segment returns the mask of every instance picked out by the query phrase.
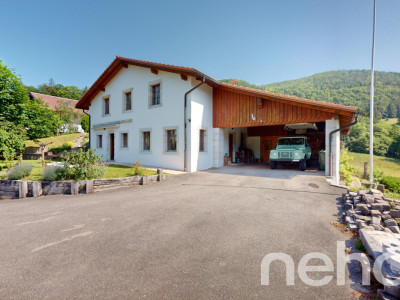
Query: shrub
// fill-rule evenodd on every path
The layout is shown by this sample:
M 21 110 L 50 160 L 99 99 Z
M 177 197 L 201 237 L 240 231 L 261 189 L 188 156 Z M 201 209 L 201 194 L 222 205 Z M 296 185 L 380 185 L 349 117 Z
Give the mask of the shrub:
M 343 181 L 345 181 L 346 185 L 349 185 L 351 181 L 352 178 L 351 177 L 353 174 L 355 169 L 349 162 L 353 160 L 354 160 L 354 158 L 349 156 L 347 151 L 345 148 L 341 153 L 340 164 L 339 168 L 340 176 Z
M 95 179 L 102 178 L 105 173 L 105 165 L 101 162 L 101 158 L 95 154 L 95 149 L 84 149 L 80 148 L 77 152 L 67 152 L 65 159 L 65 173 L 64 175 L 65 179 L 80 180 L 91 179 Z
M 43 179 L 47 181 L 51 181 L 60 180 L 64 178 L 65 170 L 65 168 L 60 166 L 48 166 L 43 170 L 42 175 Z
M 50 151 L 54 153 L 59 153 L 65 151 L 70 151 L 73 147 L 74 146 L 73 142 L 68 142 L 64 143 L 62 146 L 56 147 L 54 147 L 50 148 Z
M 15 165 L 12 168 L 7 171 L 7 178 L 10 180 L 19 180 L 30 175 L 32 171 L 33 167 L 31 164 L 25 163 L 19 163 Z
M 382 185 L 383 183 L 387 189 L 392 192 L 399 193 L 400 193 L 400 177 L 384 176 L 381 181 Z
M 135 161 L 133 168 L 133 176 L 143 176 L 143 171 L 139 166 L 139 161 Z

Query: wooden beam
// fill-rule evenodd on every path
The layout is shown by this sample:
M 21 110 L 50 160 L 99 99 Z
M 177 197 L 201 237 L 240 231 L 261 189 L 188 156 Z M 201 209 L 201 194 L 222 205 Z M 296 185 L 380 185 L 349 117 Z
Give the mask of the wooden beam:
M 100 90 L 103 92 L 105 92 L 105 87 L 101 87 Z
M 181 79 L 185 81 L 187 81 L 187 75 L 183 74 L 180 74 Z
M 128 64 L 124 62 L 123 64 L 122 62 L 122 66 L 125 68 L 128 68 Z
M 151 73 L 158 75 L 156 74 L 158 74 L 158 70 L 156 69 L 151 68 Z

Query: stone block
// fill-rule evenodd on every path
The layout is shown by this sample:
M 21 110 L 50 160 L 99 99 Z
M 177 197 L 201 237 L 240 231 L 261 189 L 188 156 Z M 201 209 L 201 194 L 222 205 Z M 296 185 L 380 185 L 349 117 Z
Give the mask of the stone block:
M 400 233 L 399 227 L 397 225 L 395 226 L 387 226 L 388 230 L 389 229 L 394 233 Z
M 85 192 L 86 194 L 93 193 L 94 191 L 94 181 L 92 180 L 86 180 L 86 187 Z
M 79 193 L 80 182 L 78 181 L 71 181 L 71 195 L 78 195 Z
M 363 215 L 367 216 L 368 214 L 369 216 L 370 212 L 366 204 L 359 204 L 356 209 L 361 211 Z
M 373 224 L 371 225 L 375 228 L 374 229 L 378 231 L 382 231 L 384 228 L 384 227 L 380 225 Z
M 385 220 L 384 221 L 385 225 L 388 226 L 397 226 L 397 222 L 393 219 L 387 219 Z
M 363 197 L 364 202 L 368 204 L 374 203 L 374 197 L 373 195 L 365 194 Z
M 351 197 L 354 197 L 358 195 L 358 193 L 353 191 L 350 191 L 349 194 Z
M 383 211 L 383 208 L 381 204 L 377 203 L 372 203 L 371 205 L 371 209 L 376 210 Z
M 19 199 L 26 198 L 28 190 L 28 186 L 27 181 L 18 181 L 18 197 Z
M 42 195 L 43 194 L 42 187 L 42 182 L 40 181 L 32 181 L 32 197 L 38 197 Z
M 354 205 L 350 203 L 345 203 L 344 206 L 344 210 L 351 210 L 355 207 L 352 206 Z
M 383 211 L 390 211 L 391 207 L 389 203 L 381 203 Z
M 381 212 L 378 210 L 371 210 L 370 213 L 372 216 L 381 216 Z
M 372 216 L 371 223 L 371 224 L 380 225 L 381 221 L 381 217 L 379 216 Z
M 375 228 L 371 225 L 369 225 L 365 227 L 366 230 L 370 230 L 375 231 Z
M 382 195 L 382 192 L 376 189 L 372 188 L 369 190 L 369 194 L 375 194 Z
M 394 299 L 400 299 L 400 287 L 398 286 L 384 286 L 384 290 L 386 293 L 391 295 L 395 297 Z
M 367 194 L 367 190 L 359 190 L 358 193 L 358 195 L 362 196 Z
M 390 211 L 389 213 L 392 218 L 400 218 L 400 210 L 390 210 Z
M 390 229 L 386 227 L 385 229 L 384 227 L 384 231 L 388 233 L 393 234 L 393 233 Z
M 358 226 L 354 223 L 349 223 L 348 226 L 348 230 L 350 231 L 354 231 L 358 230 Z

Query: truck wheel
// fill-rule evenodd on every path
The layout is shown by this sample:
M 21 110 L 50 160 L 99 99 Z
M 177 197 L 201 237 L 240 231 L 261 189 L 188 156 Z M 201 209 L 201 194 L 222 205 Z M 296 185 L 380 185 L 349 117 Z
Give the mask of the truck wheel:
M 312 166 L 312 162 L 311 158 L 306 161 L 306 165 L 307 167 L 311 167 Z
M 306 162 L 304 159 L 300 161 L 299 167 L 300 171 L 305 171 L 306 167 Z
M 271 161 L 270 164 L 270 168 L 272 169 L 276 169 L 277 165 L 278 164 L 274 161 Z

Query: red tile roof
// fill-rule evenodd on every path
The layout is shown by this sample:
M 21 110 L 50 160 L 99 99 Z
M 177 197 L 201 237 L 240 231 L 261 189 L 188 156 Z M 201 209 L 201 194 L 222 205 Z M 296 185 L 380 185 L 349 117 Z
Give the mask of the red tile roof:
M 69 104 L 74 110 L 78 110 L 75 107 L 78 102 L 77 100 L 66 98 L 59 97 L 48 95 L 33 92 L 29 92 L 31 100 L 32 98 L 39 99 L 39 98 L 53 110 L 56 110 L 57 106 L 61 103 Z
M 219 88 L 232 90 L 238 92 L 246 93 L 258 96 L 265 96 L 287 101 L 291 101 L 311 105 L 318 107 L 324 107 L 333 109 L 339 112 L 342 111 L 351 112 L 355 113 L 356 109 L 353 107 L 301 98 L 264 91 L 256 89 L 248 88 L 221 82 L 193 68 L 165 64 L 128 58 L 117 56 L 114 60 L 82 97 L 76 105 L 77 108 L 88 109 L 90 105 L 90 103 L 100 90 L 104 89 L 107 83 L 124 67 L 128 67 L 128 65 L 132 65 L 150 68 L 158 70 L 176 73 L 194 77 L 198 79 L 203 79 L 204 77 L 206 83 L 215 88 Z

